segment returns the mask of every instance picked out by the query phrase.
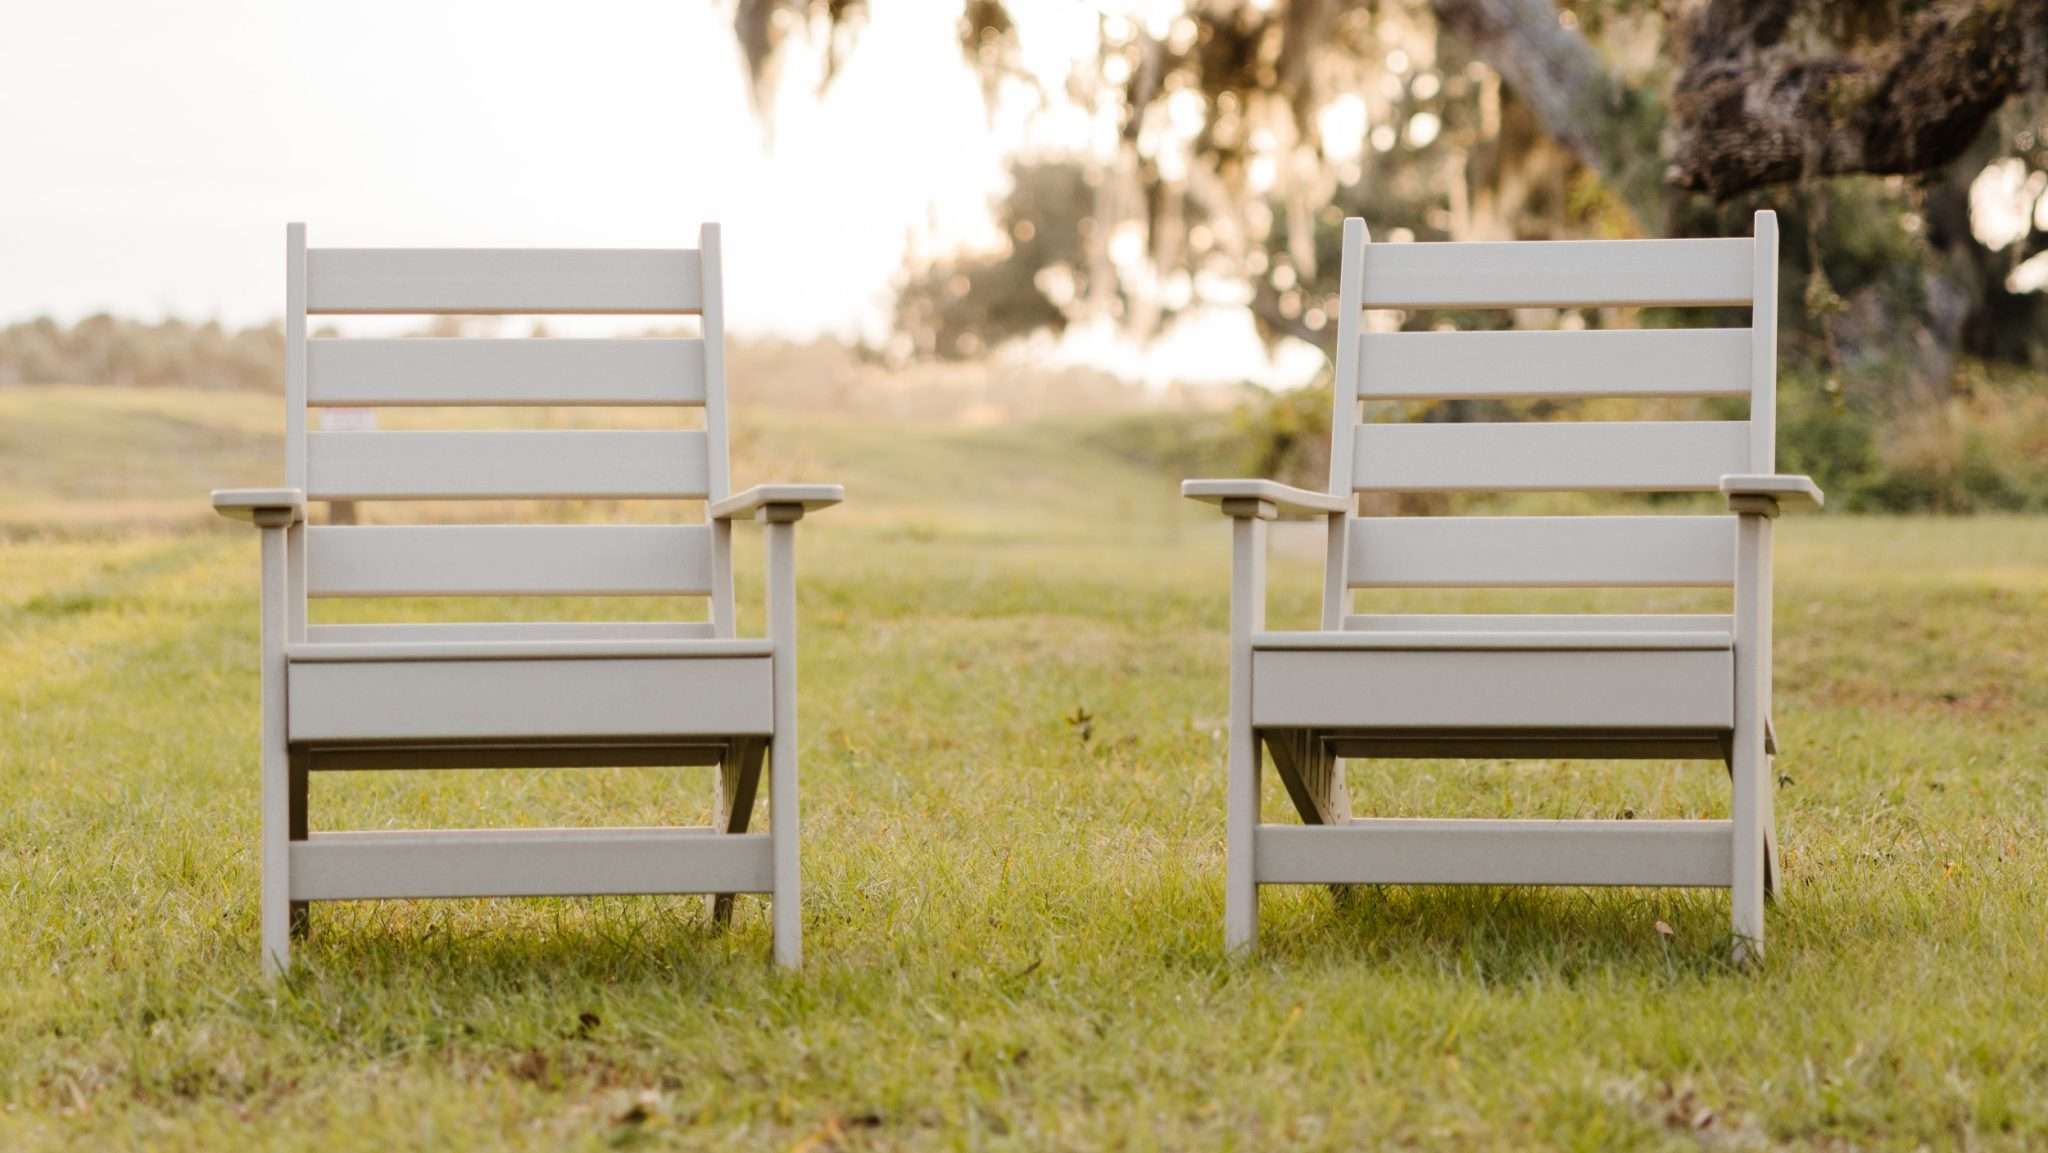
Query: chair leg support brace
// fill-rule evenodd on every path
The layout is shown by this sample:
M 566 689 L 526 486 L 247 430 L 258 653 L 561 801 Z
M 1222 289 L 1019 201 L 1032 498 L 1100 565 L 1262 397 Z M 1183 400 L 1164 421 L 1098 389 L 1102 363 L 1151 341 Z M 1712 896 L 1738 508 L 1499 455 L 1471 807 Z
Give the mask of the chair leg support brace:
M 287 744 L 285 639 L 289 629 L 285 529 L 265 527 L 261 534 L 261 854 L 260 931 L 264 970 L 269 976 L 283 973 L 290 965 L 289 841 L 291 821 L 291 766 Z
M 1735 693 L 1731 821 L 1733 832 L 1732 923 L 1737 961 L 1760 961 L 1764 955 L 1766 839 L 1772 811 L 1764 723 L 1770 712 L 1772 620 L 1772 520 L 1764 515 L 1744 514 L 1738 517 L 1738 579 L 1735 600 Z
M 1348 794 L 1340 761 L 1315 731 L 1306 729 L 1284 730 L 1267 729 L 1261 734 L 1265 748 L 1304 825 L 1339 825 L 1350 820 Z M 1341 906 L 1349 901 L 1355 886 L 1340 883 L 1328 885 L 1333 897 Z
M 749 737 L 734 741 L 720 765 L 720 789 L 713 825 L 720 832 L 729 834 L 744 833 L 749 826 L 756 799 L 766 744 L 762 739 Z M 720 893 L 707 895 L 707 908 L 714 924 L 721 927 L 730 924 L 736 894 Z
M 308 807 L 310 755 L 303 751 L 289 753 L 288 841 L 295 843 L 306 841 L 309 830 Z M 291 937 L 294 941 L 306 939 L 310 932 L 310 901 L 292 901 L 289 908 Z
M 776 963 L 791 970 L 801 966 L 801 932 L 796 679 L 796 618 L 794 518 L 788 521 L 771 520 L 766 524 L 767 630 L 774 647 L 773 670 L 773 734 L 770 752 L 770 815 L 774 873 L 772 900 L 773 946 Z
M 1306 729 L 1279 730 L 1267 729 L 1262 735 L 1275 767 L 1303 823 L 1313 825 L 1338 824 L 1350 819 L 1348 795 L 1339 760 L 1315 731 Z
M 1263 628 L 1266 560 L 1266 522 L 1257 516 L 1233 517 L 1233 559 L 1228 739 L 1225 923 L 1226 952 L 1247 951 L 1256 944 L 1258 914 L 1255 840 L 1259 821 L 1261 752 L 1252 722 L 1251 636 Z

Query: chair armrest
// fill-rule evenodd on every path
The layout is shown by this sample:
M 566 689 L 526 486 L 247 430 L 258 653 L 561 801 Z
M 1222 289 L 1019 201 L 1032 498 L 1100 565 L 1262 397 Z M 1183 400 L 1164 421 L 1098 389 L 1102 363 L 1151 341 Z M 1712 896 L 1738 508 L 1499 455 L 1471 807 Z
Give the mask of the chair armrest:
M 1341 496 L 1306 490 L 1264 479 L 1193 479 L 1182 482 L 1182 494 L 1185 498 L 1218 505 L 1227 516 L 1257 516 L 1267 520 L 1280 513 L 1311 517 L 1346 512 L 1347 500 Z
M 835 484 L 766 484 L 754 486 L 710 505 L 709 516 L 711 520 L 729 520 L 758 515 L 794 520 L 808 513 L 841 503 L 844 498 L 843 486 Z
M 267 488 L 263 489 L 234 489 L 212 490 L 211 499 L 215 511 L 222 516 L 268 528 L 284 528 L 303 520 L 305 515 L 305 499 L 302 490 L 287 488 Z
M 1811 478 L 1803 475 L 1744 475 L 1723 475 L 1719 484 L 1732 512 L 1775 516 L 1783 509 L 1818 509 L 1824 506 L 1824 495 Z

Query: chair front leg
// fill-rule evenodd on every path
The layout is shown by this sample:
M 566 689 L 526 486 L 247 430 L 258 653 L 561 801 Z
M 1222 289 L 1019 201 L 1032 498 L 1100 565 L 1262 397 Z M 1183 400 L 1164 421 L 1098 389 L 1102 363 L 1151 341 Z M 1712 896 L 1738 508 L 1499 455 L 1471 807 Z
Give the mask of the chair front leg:
M 1764 956 L 1766 847 L 1772 816 L 1770 768 L 1765 727 L 1770 714 L 1772 674 L 1772 508 L 1769 513 L 1745 511 L 1738 514 L 1737 565 L 1735 599 L 1735 690 L 1732 751 L 1732 801 L 1733 857 L 1731 902 L 1735 957 L 1738 961 L 1757 962 Z
M 260 940 L 265 974 L 275 976 L 284 973 L 290 966 L 291 924 L 289 868 L 292 815 L 291 757 L 288 750 L 285 646 L 290 627 L 286 530 L 283 524 L 262 524 L 261 532 L 261 616 L 260 620 L 261 682 L 261 852 Z
M 1251 635 L 1264 628 L 1267 542 L 1267 521 L 1273 513 L 1270 505 L 1255 501 L 1249 509 L 1224 508 L 1233 518 L 1233 563 L 1231 587 L 1226 851 L 1225 948 L 1230 953 L 1248 952 L 1256 943 L 1258 923 L 1256 840 L 1259 819 L 1261 754 L 1253 725 Z
M 796 601 L 794 542 L 795 521 L 802 516 L 802 509 L 773 506 L 763 511 L 766 522 L 767 632 L 773 644 L 773 734 L 770 747 L 770 826 L 774 870 L 771 912 L 776 963 L 791 970 L 801 966 L 801 879 L 800 875 L 796 684 Z

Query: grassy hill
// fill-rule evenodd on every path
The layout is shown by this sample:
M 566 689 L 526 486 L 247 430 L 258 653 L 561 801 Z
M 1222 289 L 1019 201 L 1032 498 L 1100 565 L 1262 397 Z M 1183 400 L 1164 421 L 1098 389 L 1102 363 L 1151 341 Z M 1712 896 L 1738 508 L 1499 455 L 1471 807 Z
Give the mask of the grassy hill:
M 1262 951 L 1242 962 L 1221 955 L 1226 532 L 1218 517 L 1178 501 L 1171 476 L 1110 453 L 1097 416 L 987 426 L 750 408 L 735 436 L 739 480 L 843 480 L 850 503 L 800 527 L 807 968 L 797 977 L 771 970 L 763 906 L 746 900 L 732 932 L 712 932 L 696 899 L 323 905 L 293 982 L 267 987 L 256 969 L 255 540 L 205 511 L 207 487 L 276 480 L 276 399 L 241 394 L 0 389 L 0 822 L 0 973 L 0 1147 L 216 1148 L 259 1143 L 282 1148 L 1172 1148 L 2039 1147 L 2048 1136 L 2048 655 L 2048 521 L 1804 518 L 1782 525 L 1778 600 L 1779 817 L 1790 890 L 1770 914 L 1771 958 L 1760 974 L 1728 966 L 1726 896 L 1672 891 L 1383 890 L 1339 905 L 1322 889 L 1268 890 Z M 322 776 L 313 786 L 314 827 L 703 821 L 716 786 L 707 770 Z M 1354 807 L 1378 814 L 1691 817 L 1727 814 L 1725 773 L 1708 764 L 1383 762 L 1351 768 Z M 1317 599 L 1316 534 L 1296 527 L 1277 540 L 1272 618 L 1281 628 L 1310 622 Z M 1557 607 L 1713 604 L 1711 594 L 1558 594 L 1538 598 Z M 742 629 L 759 629 L 759 558 L 750 532 L 742 559 Z M 643 614 L 662 605 L 520 604 L 520 615 Z M 320 605 L 321 618 L 424 614 L 443 605 Z M 1412 608 L 1499 605 L 1497 593 L 1386 597 Z M 1267 814 L 1289 811 L 1269 773 Z

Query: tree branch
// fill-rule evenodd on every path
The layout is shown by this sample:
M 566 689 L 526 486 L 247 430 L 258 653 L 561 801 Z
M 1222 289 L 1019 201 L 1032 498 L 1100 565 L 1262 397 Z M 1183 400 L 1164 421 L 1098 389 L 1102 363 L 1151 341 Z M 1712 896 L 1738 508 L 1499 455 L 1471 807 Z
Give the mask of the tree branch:
M 1786 36 L 1796 0 L 1712 0 L 1692 25 L 1687 63 L 1674 93 L 1675 148 L 1668 182 L 1720 198 L 1809 176 L 1914 173 L 1940 167 L 1964 153 L 2000 105 L 2028 85 L 2048 81 L 2048 0 L 1987 0 L 1977 3 L 1942 3 L 1913 17 L 1896 41 L 1869 56 L 1806 54 Z
M 1286 316 L 1279 304 L 1280 294 L 1268 287 L 1260 277 L 1259 284 L 1248 307 L 1258 325 L 1274 336 L 1292 337 L 1316 348 L 1326 347 L 1330 337 L 1327 324 L 1324 329 L 1311 329 L 1299 313 L 1292 317 Z

